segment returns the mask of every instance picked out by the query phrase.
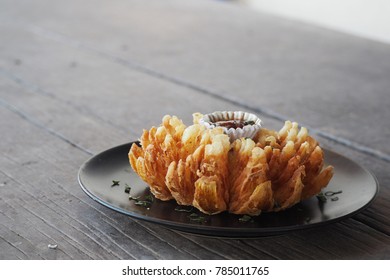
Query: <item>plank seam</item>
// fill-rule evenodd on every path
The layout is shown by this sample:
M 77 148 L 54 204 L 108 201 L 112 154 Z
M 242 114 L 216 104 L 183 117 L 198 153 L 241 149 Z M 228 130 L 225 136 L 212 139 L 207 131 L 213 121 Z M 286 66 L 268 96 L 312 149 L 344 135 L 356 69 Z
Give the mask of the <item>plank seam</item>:
M 66 137 L 60 133 L 46 126 L 31 116 L 24 112 L 23 112 L 16 107 L 10 104 L 3 99 L 0 98 L 0 105 L 19 116 L 20 117 L 28 122 L 33 125 L 44 130 L 50 134 L 64 141 L 70 145 L 86 153 L 91 156 L 95 153 L 82 146 L 74 142 Z
M 24 24 L 24 28 L 35 34 L 70 46 L 74 48 L 90 52 L 94 54 L 112 61 L 116 63 L 131 69 L 145 74 L 195 91 L 202 94 L 239 106 L 256 113 L 283 122 L 289 119 L 288 117 L 266 108 L 262 107 L 256 107 L 241 101 L 237 98 L 229 97 L 220 92 L 197 85 L 189 81 L 174 76 L 168 75 L 131 60 L 122 58 L 112 54 L 103 51 L 65 35 L 34 25 L 28 24 L 30 25 Z M 301 124 L 306 127 L 318 135 L 341 145 L 382 160 L 386 162 L 390 162 L 390 155 L 378 150 L 366 146 L 357 142 L 341 137 L 332 134 L 322 130 L 316 129 L 303 123 Z

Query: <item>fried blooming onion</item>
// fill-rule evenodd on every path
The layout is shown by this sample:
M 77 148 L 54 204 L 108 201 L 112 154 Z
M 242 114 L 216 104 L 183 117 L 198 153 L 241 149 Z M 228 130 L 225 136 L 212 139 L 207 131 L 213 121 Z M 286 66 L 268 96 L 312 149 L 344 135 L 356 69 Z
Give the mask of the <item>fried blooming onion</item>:
M 149 185 L 152 193 L 160 200 L 166 200 L 175 199 L 179 205 L 192 205 L 207 214 L 216 214 L 226 210 L 236 214 L 258 215 L 262 212 L 279 211 L 290 207 L 303 200 L 318 194 L 329 182 L 333 174 L 333 167 L 329 166 L 323 169 L 323 152 L 317 141 L 308 135 L 308 130 L 302 126 L 299 130 L 298 123 L 287 121 L 279 132 L 269 130 L 262 128 L 254 140 L 242 138 L 230 143 L 229 138 L 220 126 L 209 130 L 198 122 L 202 115 L 198 113 L 194 115 L 194 124 L 187 127 L 177 117 L 165 116 L 161 125 L 144 131 L 140 140 L 142 146 L 132 145 L 129 154 L 130 163 L 135 172 Z

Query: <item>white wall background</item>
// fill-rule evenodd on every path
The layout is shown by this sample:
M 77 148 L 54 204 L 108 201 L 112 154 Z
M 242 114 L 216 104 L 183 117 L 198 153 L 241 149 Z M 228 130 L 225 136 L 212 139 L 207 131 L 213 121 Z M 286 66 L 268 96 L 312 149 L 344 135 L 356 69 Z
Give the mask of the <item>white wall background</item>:
M 255 9 L 274 14 L 288 17 L 294 19 L 319 25 L 325 27 L 386 43 L 390 43 L 390 0 L 241 0 L 240 2 L 245 4 Z

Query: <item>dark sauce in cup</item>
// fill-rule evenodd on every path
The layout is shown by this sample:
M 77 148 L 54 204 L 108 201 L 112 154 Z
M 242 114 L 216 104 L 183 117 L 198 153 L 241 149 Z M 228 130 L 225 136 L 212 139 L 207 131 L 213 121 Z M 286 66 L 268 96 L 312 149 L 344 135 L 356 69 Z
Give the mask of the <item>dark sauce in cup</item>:
M 228 129 L 232 128 L 236 129 L 238 128 L 242 128 L 247 125 L 254 125 L 255 123 L 256 122 L 252 121 L 234 120 L 226 120 L 222 121 L 218 121 L 214 123 L 217 126 L 221 127 L 225 127 Z

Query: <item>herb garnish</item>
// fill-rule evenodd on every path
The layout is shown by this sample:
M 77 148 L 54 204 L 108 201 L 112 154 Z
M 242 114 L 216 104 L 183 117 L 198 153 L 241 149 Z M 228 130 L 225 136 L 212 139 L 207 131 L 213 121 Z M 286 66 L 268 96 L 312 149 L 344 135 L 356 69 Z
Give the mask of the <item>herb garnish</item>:
M 333 191 L 329 191 L 325 192 L 325 196 L 334 196 L 334 195 L 342 193 L 342 190 L 334 192 Z
M 342 193 L 342 190 L 338 191 L 329 191 L 325 192 L 325 196 L 329 197 L 333 197 L 331 199 L 331 201 L 337 201 L 340 199 L 336 196 L 334 196 L 334 195 Z
M 145 196 L 145 201 L 147 201 L 151 203 L 153 203 L 154 199 L 154 197 L 150 194 Z
M 246 121 L 245 120 L 244 125 L 253 125 L 256 123 L 252 120 L 248 120 L 250 121 Z
M 327 201 L 327 197 L 321 192 L 316 196 L 319 201 L 323 203 Z
M 204 223 L 208 221 L 204 218 L 206 217 L 200 216 L 197 214 L 196 213 L 192 213 L 192 214 L 187 217 L 191 220 L 189 221 L 193 222 Z
M 334 195 L 342 193 L 342 190 L 338 191 L 329 191 L 325 192 L 325 194 L 321 192 L 316 196 L 319 201 L 322 202 L 326 202 L 329 196 L 330 198 L 331 196 L 331 201 L 336 201 L 340 198 L 337 197 L 332 197 L 332 196 L 335 196 Z
M 139 201 L 140 196 L 136 197 L 131 197 L 133 196 L 129 195 L 129 200 L 133 200 L 137 202 Z
M 140 206 L 147 208 L 148 208 L 150 207 L 152 203 L 150 201 L 142 200 L 143 201 L 139 200 L 135 202 L 135 205 Z
M 118 180 L 112 180 L 112 184 L 111 187 L 117 186 L 121 185 L 119 183 L 121 182 Z
M 134 204 L 138 206 L 141 206 L 147 208 L 147 210 L 149 210 L 151 206 L 154 201 L 154 198 L 152 194 L 147 194 L 149 195 L 145 195 L 145 197 L 141 200 L 140 201 L 140 196 L 136 197 L 131 197 L 133 196 L 129 195 L 129 200 L 134 200 L 135 202 Z M 129 191 L 130 193 L 130 190 Z
M 239 222 L 244 223 L 250 222 L 253 223 L 254 221 L 251 216 L 247 215 L 242 216 L 240 219 L 239 217 Z
M 129 194 L 129 195 L 128 199 L 131 200 L 135 201 L 134 205 L 141 206 L 147 208 L 148 211 L 154 200 L 154 198 L 152 194 L 145 195 L 145 196 L 143 200 L 140 200 L 141 196 L 135 197 L 134 198 L 131 194 L 130 196 L 131 188 L 126 182 L 124 192 Z
M 188 206 L 187 208 L 184 206 L 178 206 L 173 210 L 180 212 L 185 212 L 190 213 L 192 212 L 194 208 L 191 206 L 190 205 L 188 209 Z

